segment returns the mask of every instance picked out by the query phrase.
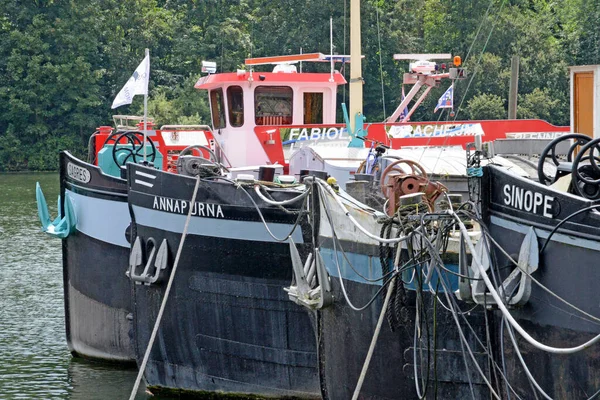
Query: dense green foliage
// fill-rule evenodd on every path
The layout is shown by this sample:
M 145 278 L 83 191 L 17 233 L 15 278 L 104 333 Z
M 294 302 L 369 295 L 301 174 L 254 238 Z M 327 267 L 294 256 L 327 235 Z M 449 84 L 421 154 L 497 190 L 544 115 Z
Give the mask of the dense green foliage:
M 0 4 L 0 170 L 53 169 L 57 167 L 57 150 L 66 149 L 82 155 L 89 136 L 97 126 L 111 124 L 111 101 L 142 59 L 145 47 L 151 50 L 151 74 L 149 112 L 161 124 L 209 122 L 206 94 L 193 89 L 203 59 L 218 61 L 219 71 L 231 71 L 243 64 L 244 58 L 316 51 L 329 53 L 329 17 L 333 16 L 335 53 L 349 52 L 349 0 L 35 0 L 31 1 L 3 0 Z M 501 118 L 506 117 L 511 55 L 521 56 L 518 118 L 542 118 L 561 125 L 569 124 L 568 65 L 600 64 L 600 2 L 593 0 L 495 0 L 491 2 L 467 0 L 362 0 L 364 102 L 364 111 L 369 121 L 381 120 L 398 104 L 402 74 L 408 65 L 392 60 L 393 53 L 446 52 L 462 55 L 470 76 L 456 87 L 455 102 L 458 119 Z M 434 89 L 412 120 L 447 118 L 447 113 L 433 115 L 434 103 L 446 87 Z M 138 95 L 133 104 L 116 110 L 121 114 L 141 114 L 142 102 Z M 347 94 L 347 90 L 340 90 L 340 102 Z

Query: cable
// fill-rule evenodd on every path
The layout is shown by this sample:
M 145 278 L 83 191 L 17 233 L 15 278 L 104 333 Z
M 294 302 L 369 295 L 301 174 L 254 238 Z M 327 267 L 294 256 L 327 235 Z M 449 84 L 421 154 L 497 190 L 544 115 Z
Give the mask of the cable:
M 373 239 L 382 243 L 397 243 L 405 241 L 409 238 L 405 236 L 394 239 L 385 239 L 378 236 L 374 235 L 365 229 L 350 213 L 330 186 L 325 182 L 321 179 L 315 177 L 315 180 L 321 188 L 328 192 L 351 222 L 362 232 L 367 236 Z M 312 177 L 308 177 L 304 180 L 310 179 Z
M 550 233 L 544 244 L 540 250 L 540 255 L 541 255 L 547 246 L 550 241 L 551 237 L 555 234 L 560 227 L 561 226 L 570 219 L 584 212 L 594 209 L 600 208 L 600 204 L 596 204 L 588 207 L 586 207 L 575 212 L 566 217 L 558 223 Z
M 338 273 L 339 280 L 343 295 L 347 303 L 353 310 L 358 311 L 362 311 L 369 307 L 375 300 L 383 290 L 389 282 L 381 284 L 382 285 L 375 294 L 364 306 L 360 307 L 356 307 L 350 300 L 345 287 L 342 276 L 341 269 L 339 265 L 339 261 L 337 257 L 335 257 L 336 266 Z M 326 215 L 328 219 L 331 226 L 333 227 L 333 222 L 329 213 L 328 206 L 324 199 L 321 199 L 321 201 L 325 206 Z M 333 243 L 334 249 L 334 254 L 338 253 L 337 252 L 336 242 L 334 239 Z M 324 195 L 320 192 L 318 192 L 320 196 Z M 396 273 L 394 271 L 394 276 Z
M 170 275 L 156 320 L 141 364 L 129 400 L 134 400 L 135 398 L 151 352 L 162 318 L 174 279 L 175 277 L 184 243 L 187 235 L 193 208 L 190 207 L 184 226 L 172 270 Z M 200 178 L 197 176 L 192 198 L 190 204 L 195 204 L 195 202 L 200 182 Z
M 557 354 L 571 354 L 585 349 L 591 346 L 600 340 L 600 334 L 590 340 L 578 346 L 563 348 L 558 348 L 542 344 L 529 335 L 518 323 L 510 313 L 492 284 L 477 256 L 477 252 L 471 240 L 466 240 L 468 233 L 465 226 L 456 213 L 452 212 L 451 215 L 453 215 L 465 237 L 465 240 L 470 250 L 476 265 L 479 270 L 490 293 L 496 302 L 498 307 L 510 323 L 521 335 L 526 340 L 535 347 L 541 350 Z
M 581 318 L 589 322 L 596 323 L 600 323 L 600 318 L 590 314 L 564 299 L 555 293 L 544 285 L 527 271 L 521 269 L 520 271 L 526 275 L 543 290 L 561 302 L 577 311 L 582 314 L 590 318 L 592 320 L 589 320 L 579 316 Z M 479 221 L 475 220 L 480 223 L 480 225 L 484 234 L 505 257 L 518 268 L 520 268 L 517 261 L 516 262 L 507 251 L 502 248 L 500 244 L 494 239 L 487 229 L 483 221 Z
M 366 358 L 353 395 L 352 400 L 357 400 L 365 378 L 374 350 L 376 343 L 380 333 L 384 318 L 394 286 L 396 275 L 391 278 L 390 283 L 382 308 L 376 327 L 375 331 L 370 344 Z
M 258 196 L 265 202 L 271 205 L 281 206 L 289 204 L 294 203 L 306 197 L 310 192 L 309 190 L 305 190 L 303 193 L 298 196 L 294 198 L 278 202 L 269 199 L 261 193 L 260 189 L 261 185 L 255 184 L 254 189 Z
M 548 400 L 553 400 L 539 385 L 531 373 L 524 360 L 515 338 L 514 333 L 511 326 L 507 324 L 507 330 L 512 343 L 515 349 L 515 352 L 528 378 L 531 383 L 540 393 L 544 397 Z M 504 324 L 505 319 L 503 316 L 502 323 Z
M 229 181 L 233 183 L 247 195 L 254 206 L 265 228 L 269 234 L 275 241 L 280 242 L 284 242 L 288 240 L 292 236 L 300 222 L 301 218 L 303 215 L 302 209 L 304 211 L 308 197 L 309 196 L 304 196 L 304 202 L 299 211 L 298 212 L 298 216 L 295 221 L 289 233 L 282 239 L 275 236 L 270 229 L 264 217 L 260 208 L 250 194 L 244 187 L 233 181 Z M 224 179 L 224 180 L 228 181 L 228 179 Z

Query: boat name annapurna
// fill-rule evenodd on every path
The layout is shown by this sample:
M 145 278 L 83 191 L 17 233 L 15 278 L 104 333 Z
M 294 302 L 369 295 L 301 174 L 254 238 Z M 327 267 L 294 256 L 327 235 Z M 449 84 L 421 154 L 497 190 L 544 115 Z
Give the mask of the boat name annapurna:
M 152 208 L 160 211 L 164 211 L 174 213 L 185 214 L 189 213 L 190 202 L 176 199 L 157 196 L 154 196 L 154 199 Z M 193 216 L 197 216 L 213 218 L 223 218 L 225 217 L 221 207 L 219 204 L 197 202 L 192 205 L 191 214 Z
M 503 188 L 503 192 L 504 196 L 503 203 L 512 208 L 541 215 L 548 218 L 553 218 L 554 214 L 553 212 L 555 199 L 554 197 L 522 188 L 515 185 L 505 184 Z

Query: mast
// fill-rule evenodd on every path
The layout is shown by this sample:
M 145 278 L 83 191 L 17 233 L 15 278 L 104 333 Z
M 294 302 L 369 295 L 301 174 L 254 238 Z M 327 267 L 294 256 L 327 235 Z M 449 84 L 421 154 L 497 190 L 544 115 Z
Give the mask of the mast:
M 349 102 L 349 112 L 350 126 L 353 133 L 357 133 L 357 128 L 362 129 L 363 113 L 362 114 L 363 99 L 363 85 L 361 59 L 361 36 L 360 13 L 360 0 L 351 0 L 350 9 L 350 56 L 351 66 L 349 91 L 350 95 Z

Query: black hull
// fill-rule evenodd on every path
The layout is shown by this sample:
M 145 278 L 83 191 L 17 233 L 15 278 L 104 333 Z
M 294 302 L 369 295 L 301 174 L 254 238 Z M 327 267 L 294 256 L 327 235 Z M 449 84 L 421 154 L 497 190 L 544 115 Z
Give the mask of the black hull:
M 358 398 L 383 400 L 400 399 L 435 398 L 441 399 L 490 398 L 490 390 L 465 349 L 472 349 L 474 358 L 491 385 L 496 385 L 489 367 L 489 358 L 479 341 L 489 347 L 485 328 L 492 329 L 484 309 L 459 301 L 455 304 L 463 311 L 471 310 L 464 317 L 458 316 L 460 331 L 451 312 L 445 309 L 428 290 L 416 284 L 413 275 L 414 268 L 409 268 L 402 276 L 402 281 L 396 281 L 367 372 Z M 348 222 L 347 214 L 336 205 L 331 194 L 321 197 L 320 251 L 331 282 L 334 299 L 333 305 L 319 310 L 319 362 L 324 398 L 333 400 L 353 398 L 370 347 L 389 287 L 382 288 L 382 274 L 390 271 L 394 257 L 376 241 L 362 234 L 357 234 L 354 225 Z M 349 212 L 365 230 L 379 236 L 383 224 L 376 214 L 355 205 L 347 205 Z M 438 296 L 444 304 L 448 304 L 442 280 L 450 292 L 447 297 L 453 299 L 458 282 L 454 274 L 433 272 L 431 283 L 434 290 L 438 289 Z M 456 270 L 458 258 L 455 250 L 441 256 L 448 268 Z M 404 249 L 400 259 L 400 266 L 409 260 L 409 253 Z M 356 308 L 362 308 L 374 298 L 374 302 L 361 311 L 356 311 L 349 302 Z M 461 346 L 460 330 L 464 335 L 467 345 Z M 333 232 L 338 239 L 334 244 Z M 343 294 L 342 283 L 347 293 Z
M 222 204 L 223 214 L 215 213 L 212 217 L 196 215 L 192 218 L 164 314 L 144 375 L 149 388 L 157 392 L 171 391 L 199 393 L 212 392 L 280 398 L 286 397 L 319 398 L 319 389 L 315 335 L 309 312 L 291 302 L 283 288 L 291 283 L 292 273 L 288 243 L 263 240 L 265 230 L 247 196 L 230 184 L 203 182 L 197 194 L 196 202 Z M 162 281 L 149 285 L 134 285 L 134 328 L 138 365 L 144 356 L 172 268 L 182 233 L 170 230 L 164 226 L 183 228 L 172 220 L 185 215 L 152 209 L 154 196 L 190 201 L 195 179 L 151 171 L 155 177 L 152 188 L 133 182 L 135 170 L 149 172 L 144 168 L 131 166 L 130 171 L 130 202 L 133 211 L 135 236 L 145 242 L 152 237 L 157 244 L 167 239 L 169 253 L 167 271 Z M 273 208 L 261 206 L 267 222 L 285 223 L 288 232 L 296 218 Z M 301 241 L 304 236 L 298 228 Z
M 382 308 L 385 293 L 380 295 L 370 307 L 360 313 L 351 309 L 345 301 L 338 278 L 331 277 L 336 302 L 330 307 L 319 311 L 320 364 L 325 399 L 352 399 Z M 409 292 L 406 311 L 409 321 L 392 329 L 387 319 L 384 321 L 359 398 L 366 399 L 418 399 L 414 376 L 414 334 L 415 292 Z M 469 356 L 467 373 L 456 325 L 450 314 L 437 307 L 436 322 L 437 351 L 433 354 L 433 313 L 431 296 L 425 293 L 424 304 L 428 305 L 428 328 L 421 326 L 424 332 L 429 328 L 430 340 L 430 374 L 426 397 L 444 399 L 455 399 L 472 398 L 469 377 L 472 382 L 476 400 L 489 397 L 489 390 L 475 369 Z M 476 333 L 470 332 L 462 320 L 461 326 L 480 366 L 488 374 L 487 357 L 476 342 L 476 337 L 485 342 L 485 317 L 482 312 L 476 312 L 467 316 Z M 375 295 L 380 286 L 367 284 L 344 279 L 344 284 L 353 304 L 363 305 Z M 436 363 L 437 377 L 434 373 L 433 361 L 435 357 Z M 426 359 L 427 350 L 424 345 L 422 351 Z
M 68 195 L 75 208 L 77 216 L 77 230 L 63 240 L 63 269 L 66 333 L 68 346 L 74 356 L 108 362 L 125 363 L 135 363 L 135 355 L 132 341 L 131 286 L 126 274 L 129 249 L 125 236 L 125 232 L 129 223 L 125 182 L 101 174 L 98 168 L 82 162 L 63 152 L 61 156 L 61 192 L 63 200 Z M 91 172 L 89 182 L 76 181 L 68 172 L 68 163 Z M 103 228 L 95 221 L 99 219 L 119 219 Z
M 572 213 L 591 205 L 589 201 L 552 190 L 494 168 L 488 168 L 485 182 L 490 189 L 484 203 L 485 221 L 491 235 L 509 254 L 517 254 L 529 227 L 535 227 L 540 250 L 556 225 Z M 597 263 L 600 250 L 600 213 L 587 211 L 567 221 L 553 236 L 540 256 L 539 269 L 532 275 L 554 293 L 591 315 L 598 316 L 598 285 L 600 273 Z M 545 392 L 552 398 L 587 398 L 600 390 L 600 346 L 596 344 L 578 353 L 567 355 L 550 354 L 534 347 L 515 332 L 519 349 L 533 377 Z M 554 297 L 533 282 L 530 301 L 522 307 L 510 311 L 516 320 L 533 338 L 547 345 L 562 348 L 577 346 L 600 334 L 600 323 L 593 321 Z M 553 197 L 555 205 L 549 217 L 511 207 L 512 202 L 504 202 L 505 194 L 503 189 L 506 184 L 516 186 L 530 192 Z M 499 334 L 497 338 L 499 345 L 503 345 L 509 382 L 521 397 L 532 398 L 532 387 L 505 328 L 502 343 Z M 497 250 L 498 266 L 509 265 L 509 261 Z M 499 324 L 502 318 L 501 312 L 495 312 Z

